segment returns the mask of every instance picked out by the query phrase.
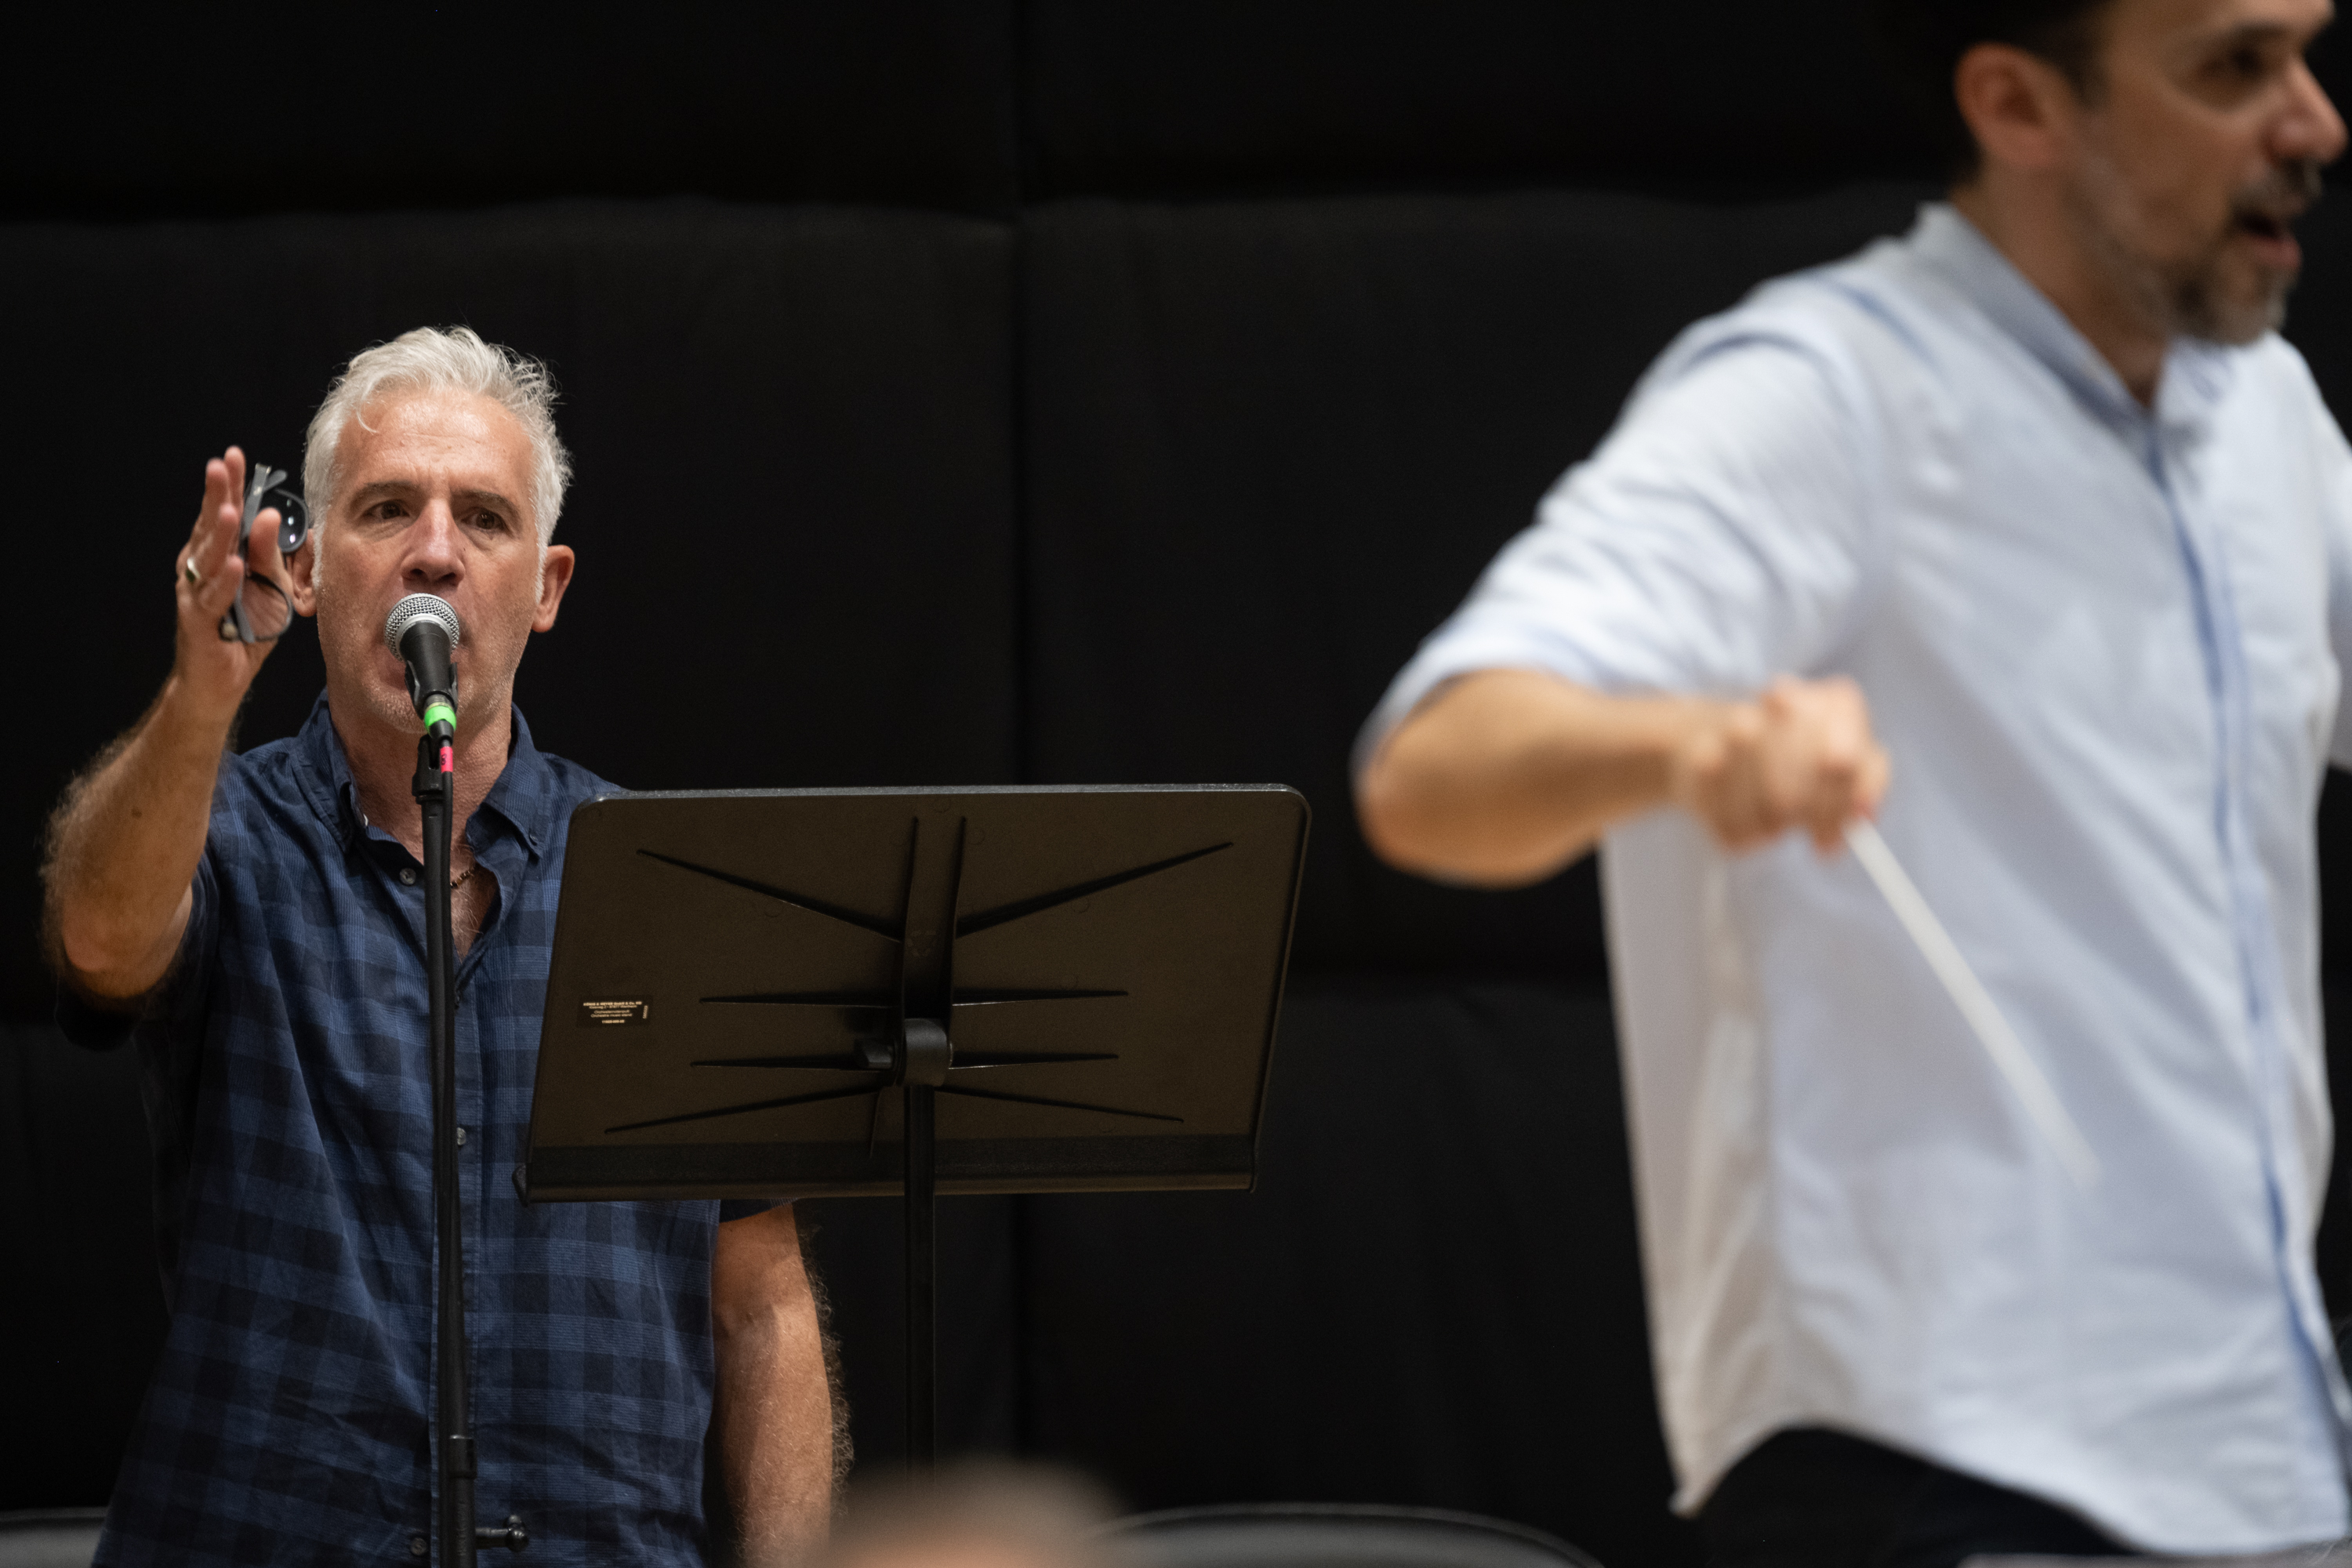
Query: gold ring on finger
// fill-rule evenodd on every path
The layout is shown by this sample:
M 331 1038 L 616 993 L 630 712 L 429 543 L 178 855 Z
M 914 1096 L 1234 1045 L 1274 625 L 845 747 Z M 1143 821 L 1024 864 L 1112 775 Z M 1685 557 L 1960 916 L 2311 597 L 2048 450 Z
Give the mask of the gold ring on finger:
M 184 559 L 182 569 L 186 581 L 193 588 L 201 584 L 201 574 L 192 557 Z

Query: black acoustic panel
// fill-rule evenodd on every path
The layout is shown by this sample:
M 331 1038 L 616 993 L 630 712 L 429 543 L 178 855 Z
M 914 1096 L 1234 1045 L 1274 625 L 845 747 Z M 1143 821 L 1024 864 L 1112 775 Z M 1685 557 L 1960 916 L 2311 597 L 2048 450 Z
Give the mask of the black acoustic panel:
M 1917 191 L 1871 185 L 1806 202 L 1722 208 L 1588 195 L 1380 198 L 1192 206 L 1076 202 L 1042 209 L 1024 227 L 1031 778 L 1069 783 L 1188 777 L 1279 778 L 1306 791 L 1318 814 L 1296 952 L 1301 968 L 1372 966 L 1598 976 L 1602 972 L 1597 904 L 1589 866 L 1546 888 L 1503 897 L 1442 889 L 1379 868 L 1355 831 L 1346 759 L 1358 726 L 1416 645 L 1455 605 L 1555 478 L 1603 434 L 1637 375 L 1679 329 L 1774 273 L 1835 258 L 1909 221 Z
M 128 1050 L 101 1054 L 79 1050 L 48 1026 L 0 1033 L 0 1386 L 10 1418 L 0 1422 L 0 1510 L 103 1504 L 110 1495 L 120 1454 L 163 1338 L 165 1318 L 155 1254 L 149 1156 L 136 1058 Z
M 2305 253 L 2304 281 L 2290 300 L 2283 334 L 2304 354 L 2340 423 L 2352 415 L 2352 297 L 2347 297 L 2347 284 L 2352 284 L 2352 201 L 2340 197 L 2321 202 L 2295 225 Z
M 461 205 L 562 195 L 703 195 L 1000 210 L 1014 199 L 1014 0 L 900 0 L 877 7 L 803 0 L 757 6 L 634 8 L 551 5 L 441 5 L 406 2 L 359 8 L 53 6 L 16 18 L 10 54 L 24 64 L 0 112 L 0 203 L 15 209 L 109 216 Z
M 2330 770 L 2322 794 L 2316 821 L 2321 868 L 2322 973 L 2333 984 L 2352 980 L 2352 781 L 2339 770 Z M 2352 1082 L 2335 1080 L 2347 1090 L 2352 1090 Z
M 1257 1192 L 1024 1199 L 1030 1445 L 1102 1475 L 1134 1509 L 1259 1500 L 1372 1501 L 1462 1509 L 1529 1523 L 1561 1536 L 1614 1568 L 1696 1563 L 1693 1534 L 1667 1512 L 1671 1484 L 1655 1415 L 1617 1066 L 1607 1000 L 1600 994 L 1502 983 L 1428 988 L 1359 980 L 1296 984 L 1285 1014 Z
M 554 205 L 482 213 L 111 226 L 29 224 L 0 227 L 0 353 L 27 367 L 0 396 L 12 457 L 47 475 L 40 520 L 16 533 L 27 595 L 16 626 L 56 675 L 18 688 L 23 740 L 0 809 L 0 1016 L 45 1016 L 48 999 L 31 947 L 38 827 L 66 775 L 138 715 L 170 668 L 173 562 L 194 515 L 204 458 L 230 443 L 293 467 L 310 414 L 349 354 L 415 325 L 463 323 L 551 362 L 564 394 L 558 418 L 578 473 L 559 534 L 581 557 L 560 624 L 525 658 L 518 695 L 541 744 L 632 787 L 1010 781 L 1015 769 L 1009 231 L 992 223 L 884 211 L 751 208 L 682 202 Z M 299 624 L 261 673 L 242 731 L 247 744 L 292 732 L 322 684 L 313 628 Z
M 2338 1131 L 2337 1156 L 2332 1163 L 2315 1247 L 2315 1271 L 2341 1343 L 2352 1331 L 2352 1161 L 2343 1157 L 2343 1130 L 2352 1117 L 2352 987 L 2335 982 L 2325 986 L 2326 1045 L 2331 1107 Z
M 1882 69 L 1853 0 L 1809 6 L 1712 4 L 1667 6 L 1566 5 L 1555 0 L 1034 0 L 1028 10 L 1025 113 L 1034 195 L 1213 195 L 1249 192 L 1543 184 L 1790 190 L 1868 177 L 1933 177 L 1938 171 L 1933 152 Z

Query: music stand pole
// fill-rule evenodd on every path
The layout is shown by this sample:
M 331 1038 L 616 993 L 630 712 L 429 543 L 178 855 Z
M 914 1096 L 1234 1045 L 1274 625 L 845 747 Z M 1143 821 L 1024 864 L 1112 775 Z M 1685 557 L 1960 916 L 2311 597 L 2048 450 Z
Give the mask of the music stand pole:
M 936 1454 L 936 1311 L 937 1308 L 935 1109 L 933 1088 L 909 1082 L 905 1089 L 904 1196 L 908 1466 L 919 1478 L 933 1468 Z
M 909 990 L 929 1011 L 947 1015 L 951 973 L 953 882 L 950 882 L 950 911 L 939 948 L 944 967 L 941 974 L 911 978 L 902 963 L 889 1072 L 902 1090 L 905 1123 L 903 1142 L 907 1402 L 907 1463 L 918 1477 L 929 1472 L 935 1463 L 937 1403 L 936 1093 L 948 1080 L 954 1051 L 942 1017 L 908 1016 Z M 910 876 L 909 906 L 915 901 Z M 961 861 L 961 832 L 956 855 Z

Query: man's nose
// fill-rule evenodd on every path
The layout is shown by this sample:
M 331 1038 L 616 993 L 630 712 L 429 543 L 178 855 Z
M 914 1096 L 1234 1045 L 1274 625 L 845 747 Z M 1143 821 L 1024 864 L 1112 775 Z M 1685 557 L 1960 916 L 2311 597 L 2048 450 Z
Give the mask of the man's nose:
M 404 581 L 413 588 L 431 588 L 452 584 L 461 573 L 461 535 L 450 507 L 436 500 L 426 504 L 408 531 L 402 565 Z
M 2328 95 L 2304 61 L 2295 62 L 2289 85 L 2292 97 L 2289 110 L 2275 123 L 2272 152 L 2280 161 L 2305 161 L 2322 165 L 2333 162 L 2344 152 L 2347 139 L 2346 125 Z

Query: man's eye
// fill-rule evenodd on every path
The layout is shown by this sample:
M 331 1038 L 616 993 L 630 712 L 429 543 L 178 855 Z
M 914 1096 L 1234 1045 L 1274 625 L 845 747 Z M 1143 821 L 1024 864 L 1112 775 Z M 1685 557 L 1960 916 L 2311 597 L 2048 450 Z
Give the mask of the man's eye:
M 2254 46 L 2246 46 L 2230 49 L 2214 61 L 2211 69 L 2214 75 L 2234 85 L 2258 83 L 2273 73 L 2273 61 L 2269 52 Z

